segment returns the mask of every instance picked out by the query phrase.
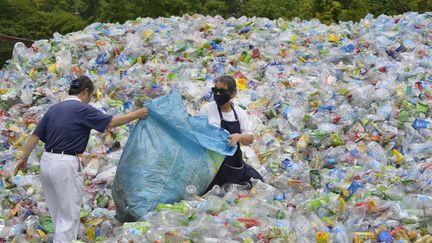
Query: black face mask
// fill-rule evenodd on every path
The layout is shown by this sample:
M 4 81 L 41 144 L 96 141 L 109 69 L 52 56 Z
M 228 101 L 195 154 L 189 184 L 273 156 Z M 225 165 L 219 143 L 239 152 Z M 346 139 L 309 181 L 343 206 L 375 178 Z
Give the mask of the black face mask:
M 231 99 L 230 95 L 227 94 L 223 95 L 216 95 L 215 93 L 214 98 L 214 99 L 217 105 L 220 106 L 221 106 L 227 103 Z

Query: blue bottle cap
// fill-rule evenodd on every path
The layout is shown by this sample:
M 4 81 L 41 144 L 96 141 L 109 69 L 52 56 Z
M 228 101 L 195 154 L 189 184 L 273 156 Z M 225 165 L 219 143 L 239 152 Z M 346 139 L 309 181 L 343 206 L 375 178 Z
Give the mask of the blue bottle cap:
M 384 231 L 379 233 L 377 238 L 378 240 L 378 242 L 391 243 L 395 242 L 394 241 L 392 236 L 389 231 Z

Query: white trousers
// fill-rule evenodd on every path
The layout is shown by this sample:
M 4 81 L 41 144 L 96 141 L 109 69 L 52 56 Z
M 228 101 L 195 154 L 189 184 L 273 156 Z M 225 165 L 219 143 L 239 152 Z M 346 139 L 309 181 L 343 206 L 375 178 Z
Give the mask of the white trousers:
M 54 243 L 70 243 L 77 238 L 80 221 L 79 215 L 82 198 L 82 193 L 83 183 L 79 159 L 75 156 L 45 152 L 44 152 L 41 158 L 40 167 L 41 181 L 42 189 L 44 193 L 48 209 L 53 221 L 55 229 Z

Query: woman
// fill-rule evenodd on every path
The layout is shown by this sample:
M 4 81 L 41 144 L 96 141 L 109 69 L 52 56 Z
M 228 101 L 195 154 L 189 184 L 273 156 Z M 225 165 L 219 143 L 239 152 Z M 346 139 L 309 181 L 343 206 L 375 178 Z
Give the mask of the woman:
M 110 128 L 116 127 L 140 118 L 145 118 L 148 112 L 146 107 L 123 115 L 113 116 L 107 115 L 88 104 L 94 91 L 94 86 L 91 80 L 84 75 L 71 82 L 69 92 L 69 97 L 63 101 L 50 107 L 28 140 L 21 157 L 16 166 L 15 173 L 25 169 L 30 154 L 39 140 L 45 142 L 45 151 L 42 155 L 40 163 L 42 189 L 45 196 L 47 205 L 55 227 L 54 242 L 65 242 L 69 243 L 77 238 L 80 220 L 79 216 L 82 197 L 82 184 L 81 165 L 78 156 L 84 152 L 88 142 L 91 129 L 103 132 Z
M 218 172 L 206 191 L 211 190 L 214 185 L 222 185 L 226 183 L 231 183 L 240 184 L 249 183 L 251 178 L 263 180 L 260 174 L 250 166 L 244 163 L 242 156 L 242 152 L 240 148 L 240 144 L 246 145 L 250 145 L 254 139 L 251 130 L 251 124 L 248 119 L 247 112 L 236 105 L 234 105 L 231 100 L 236 96 L 236 82 L 234 78 L 230 76 L 224 75 L 215 79 L 215 85 L 212 89 L 214 96 L 214 101 L 206 105 L 200 110 L 199 115 L 205 115 L 208 117 L 209 123 L 225 129 L 231 134 L 228 142 L 231 147 L 237 144 L 237 150 L 233 156 L 227 156 L 223 162 Z

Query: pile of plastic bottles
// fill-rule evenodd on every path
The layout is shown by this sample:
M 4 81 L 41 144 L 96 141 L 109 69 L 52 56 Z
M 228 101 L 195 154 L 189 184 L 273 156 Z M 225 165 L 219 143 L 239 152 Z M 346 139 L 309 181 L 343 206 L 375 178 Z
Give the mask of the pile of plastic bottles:
M 252 190 L 233 185 L 214 189 L 202 197 L 195 195 L 193 188 L 186 188 L 187 199 L 175 205 L 160 205 L 139 222 L 121 224 L 114 219 L 115 206 L 109 192 L 119 157 L 133 124 L 121 127 L 104 134 L 92 133 L 87 152 L 81 156 L 85 165 L 85 194 L 81 216 L 80 240 L 86 242 L 298 242 L 426 242 L 432 241 L 432 132 L 431 128 L 432 78 L 432 13 L 419 14 L 410 12 L 399 16 L 367 16 L 358 23 L 344 22 L 327 26 L 316 20 L 271 20 L 264 18 L 237 18 L 206 17 L 198 15 L 155 19 L 142 18 L 122 24 L 94 23 L 82 31 L 65 35 L 55 34 L 52 39 L 36 41 L 30 49 L 19 43 L 14 48 L 13 57 L 0 72 L 0 171 L 1 175 L 0 241 L 43 242 L 52 236 L 53 226 L 45 205 L 38 177 L 38 158 L 44 149 L 41 143 L 30 158 L 28 173 L 12 176 L 15 161 L 22 151 L 25 140 L 49 106 L 65 97 L 70 81 L 81 74 L 88 75 L 98 86 L 93 105 L 112 115 L 138 108 L 144 101 L 164 94 L 174 86 L 180 89 L 189 113 L 193 115 L 207 102 L 212 100 L 211 90 L 214 78 L 222 74 L 234 75 L 239 90 L 234 102 L 247 109 L 254 124 L 255 141 L 251 146 L 243 148 L 245 160 L 264 175 L 266 183 L 255 181 Z

